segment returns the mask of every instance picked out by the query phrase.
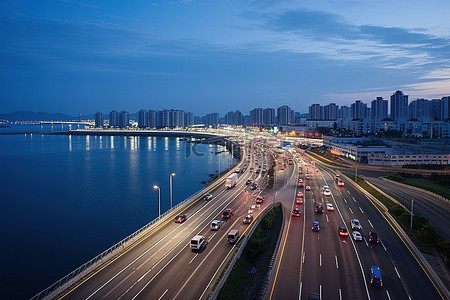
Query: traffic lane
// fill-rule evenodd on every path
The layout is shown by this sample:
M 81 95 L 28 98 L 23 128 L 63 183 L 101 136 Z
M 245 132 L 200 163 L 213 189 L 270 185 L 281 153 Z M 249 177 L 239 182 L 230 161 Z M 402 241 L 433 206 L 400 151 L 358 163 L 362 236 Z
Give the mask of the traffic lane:
M 391 271 L 387 278 L 394 280 L 388 284 L 396 294 L 402 294 L 401 290 L 411 295 L 423 295 L 423 291 L 428 290 L 432 290 L 431 294 L 436 294 L 437 292 L 428 278 L 407 248 L 386 220 L 366 197 L 358 190 L 348 184 L 348 192 L 355 197 L 365 213 L 360 213 L 356 216 L 360 221 L 362 225 L 362 233 L 366 240 L 369 231 L 373 231 L 377 232 L 379 237 L 384 244 L 396 245 L 395 253 L 387 248 L 392 258 L 392 262 L 386 262 L 380 266 L 382 273 L 384 269 L 389 270 L 394 270 L 394 273 Z M 367 269 L 373 261 L 373 260 L 362 260 Z M 401 278 L 410 277 L 411 273 L 420 275 L 414 276 L 409 280 L 401 280 Z M 403 277 L 398 279 L 397 272 Z M 392 268 L 395 264 L 396 269 Z
M 413 190 L 391 182 L 373 178 L 366 178 L 366 180 L 378 187 L 387 194 L 391 196 L 404 205 L 410 210 L 411 204 L 411 200 L 414 199 L 414 214 L 425 217 L 433 224 L 436 229 L 446 237 L 450 239 L 450 218 L 446 217 L 450 214 L 450 205 L 421 192 Z
M 173 247 L 177 241 L 166 238 L 182 227 L 170 221 L 159 230 L 150 235 L 142 241 L 140 245 L 131 249 L 127 252 L 118 260 L 116 260 L 106 268 L 97 273 L 92 279 L 85 282 L 75 290 L 68 294 L 69 298 L 78 298 L 77 294 L 90 294 L 95 291 L 100 287 L 101 289 L 108 288 L 106 285 L 112 285 L 116 282 L 121 282 L 123 276 L 128 276 L 124 270 L 131 267 L 141 259 L 143 259 L 142 254 L 147 254 L 149 249 L 151 250 L 150 254 L 157 262 L 163 255 L 164 251 Z M 225 190 L 221 187 L 222 191 L 218 195 L 214 201 L 214 199 L 208 202 L 199 201 L 189 209 L 193 211 L 197 210 L 193 215 L 200 217 L 197 221 L 203 220 L 205 215 L 211 213 L 211 210 L 218 210 L 214 207 L 214 203 L 220 203 L 221 199 L 226 199 L 234 193 L 239 193 L 239 187 L 235 190 Z M 188 229 L 196 224 L 195 219 L 191 217 L 189 222 L 182 224 L 189 224 L 183 228 Z M 153 251 L 153 249 L 166 249 L 164 250 Z

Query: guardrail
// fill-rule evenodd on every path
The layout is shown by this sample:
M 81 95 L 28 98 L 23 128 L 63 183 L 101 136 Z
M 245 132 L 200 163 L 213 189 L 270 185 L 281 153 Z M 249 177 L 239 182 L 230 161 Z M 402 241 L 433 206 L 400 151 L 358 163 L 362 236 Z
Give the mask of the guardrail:
M 185 209 L 185 206 L 191 205 L 200 199 L 200 197 L 224 183 L 225 178 L 234 172 L 234 168 L 243 164 L 242 154 L 241 156 L 241 160 L 226 173 L 222 176 L 212 181 L 211 184 L 190 196 L 162 214 L 157 218 L 153 220 L 117 243 L 85 263 L 56 282 L 31 298 L 30 300 L 42 300 L 52 299 L 66 290 L 75 283 L 104 263 L 119 254 L 139 240 L 155 226 L 168 220 L 170 216 L 176 215 L 181 208 Z
M 212 291 L 209 295 L 208 299 L 212 300 L 216 299 L 221 289 L 225 283 L 228 277 L 236 262 L 240 257 L 245 248 L 246 245 L 249 240 L 259 224 L 264 217 L 274 208 L 282 204 L 279 202 L 275 202 L 266 207 L 263 212 L 261 212 L 256 220 L 251 224 L 251 228 L 245 236 L 241 244 L 238 249 L 233 256 L 231 260 L 223 271 L 219 281 Z

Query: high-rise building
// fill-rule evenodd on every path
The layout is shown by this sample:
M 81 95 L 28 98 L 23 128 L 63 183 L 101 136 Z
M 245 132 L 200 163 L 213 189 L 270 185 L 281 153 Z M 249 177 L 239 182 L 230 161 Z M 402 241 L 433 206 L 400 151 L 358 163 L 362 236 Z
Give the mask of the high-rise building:
M 326 120 L 336 120 L 339 107 L 334 103 L 331 103 L 325 106 L 324 105 L 323 114 L 323 119 Z
M 425 118 L 430 119 L 431 117 L 431 104 L 429 100 L 423 99 L 418 99 L 410 102 L 408 108 L 409 118 L 413 118 L 419 120 L 421 120 Z
M 320 104 L 312 104 L 309 108 L 309 119 L 312 120 L 322 120 L 323 112 L 323 110 Z
M 351 105 L 352 117 L 354 119 L 362 119 L 367 118 L 367 104 L 364 104 L 361 100 L 357 100 Z
M 232 111 L 228 112 L 225 116 L 225 123 L 229 125 L 242 125 L 243 123 L 243 116 L 241 112 L 236 110 L 237 111 Z
M 119 127 L 119 113 L 115 110 L 114 110 L 110 112 L 109 117 L 109 125 L 111 128 L 115 128 Z
M 441 99 L 440 111 L 439 112 L 440 118 L 438 118 L 442 121 L 449 121 L 450 119 L 450 96 L 446 96 Z
M 381 120 L 387 117 L 388 115 L 388 100 L 384 100 L 383 97 L 376 97 L 376 100 L 371 101 L 371 118 L 374 119 Z
M 275 109 L 271 108 L 267 108 L 263 110 L 263 124 L 266 125 L 271 125 L 275 124 Z
M 261 108 L 256 108 L 250 111 L 250 120 L 249 125 L 260 125 L 264 124 L 263 119 L 264 110 Z
M 155 128 L 153 127 L 157 127 L 157 111 L 153 110 L 149 110 L 148 113 L 148 127 Z
M 217 126 L 219 123 L 219 114 L 217 113 L 211 113 L 206 115 L 206 126 L 209 127 L 209 126 L 213 127 L 217 127 Z
M 291 108 L 285 105 L 280 107 L 277 110 L 277 114 L 278 124 L 281 125 L 289 125 L 293 122 L 294 116 L 293 118 L 294 113 Z
M 119 113 L 119 127 L 122 128 L 127 128 L 129 125 L 129 112 L 124 110 Z
M 405 120 L 408 116 L 407 112 L 408 108 L 408 95 L 404 95 L 403 92 L 398 90 L 390 97 L 390 113 L 391 119 L 396 120 L 404 119 Z
M 352 111 L 350 107 L 346 106 L 341 106 L 338 111 L 338 118 L 339 118 L 343 120 L 347 120 L 352 119 Z
M 140 128 L 144 128 L 148 127 L 148 114 L 149 114 L 147 110 L 145 110 L 141 109 L 138 113 L 138 127 Z
M 103 127 L 104 123 L 104 120 L 103 113 L 99 112 L 98 111 L 95 115 L 95 126 L 96 128 L 100 128 Z
M 185 115 L 185 120 L 184 124 L 186 128 L 187 127 L 194 125 L 194 114 L 191 112 L 186 112 Z

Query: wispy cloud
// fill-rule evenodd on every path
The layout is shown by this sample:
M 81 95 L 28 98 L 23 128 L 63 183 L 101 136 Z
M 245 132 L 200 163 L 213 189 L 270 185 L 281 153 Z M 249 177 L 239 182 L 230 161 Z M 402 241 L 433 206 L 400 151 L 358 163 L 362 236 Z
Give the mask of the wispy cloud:
M 94 8 L 97 9 L 101 7 L 97 5 L 96 5 L 83 2 L 79 1 L 71 0 L 60 0 L 60 1 L 64 2 L 78 5 L 90 8 Z

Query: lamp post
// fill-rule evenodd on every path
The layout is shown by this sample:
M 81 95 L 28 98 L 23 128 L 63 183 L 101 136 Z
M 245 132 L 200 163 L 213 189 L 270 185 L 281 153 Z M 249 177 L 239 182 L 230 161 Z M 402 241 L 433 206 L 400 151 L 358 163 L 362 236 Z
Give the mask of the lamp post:
M 413 210 L 414 198 L 413 196 L 411 203 L 411 210 L 410 225 L 410 231 L 412 231 L 413 223 L 413 214 L 414 216 Z
M 172 208 L 173 204 L 173 177 L 173 176 L 177 175 L 175 173 L 171 173 L 170 176 L 169 180 L 170 182 L 170 208 Z
M 158 189 L 158 219 L 160 219 L 161 211 L 160 205 L 161 203 L 160 191 L 160 187 L 156 185 L 153 186 L 154 189 Z

